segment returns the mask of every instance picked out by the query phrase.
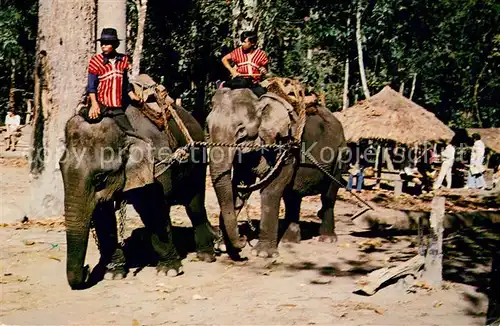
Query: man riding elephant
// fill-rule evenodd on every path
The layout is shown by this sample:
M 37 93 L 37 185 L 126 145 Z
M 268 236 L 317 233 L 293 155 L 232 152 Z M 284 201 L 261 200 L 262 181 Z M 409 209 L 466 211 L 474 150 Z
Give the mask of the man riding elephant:
M 233 79 L 224 83 L 224 87 L 228 87 L 232 89 L 241 88 L 250 88 L 258 97 L 266 93 L 266 89 L 259 84 L 262 80 L 264 75 L 267 74 L 268 63 L 269 61 L 266 52 L 256 46 L 258 39 L 256 33 L 250 31 L 246 31 L 241 34 L 240 38 L 242 45 L 223 57 L 222 62 L 231 74 Z M 231 62 L 236 63 L 236 67 L 231 66 Z
M 116 49 L 119 45 L 120 41 L 117 36 L 117 31 L 113 28 L 104 28 L 98 41 L 100 41 L 102 53 L 94 55 L 90 60 L 88 70 L 88 86 L 87 90 L 91 103 L 91 107 L 89 113 L 89 118 L 94 119 L 98 118 L 100 114 L 111 117 L 115 122 L 124 132 L 134 135 L 136 135 L 128 119 L 124 113 L 124 109 L 128 103 L 127 94 L 133 101 L 140 101 L 139 97 L 134 93 L 131 85 L 128 81 L 129 59 L 127 55 L 117 52 Z
M 194 228 L 197 253 L 200 260 L 211 262 L 215 260 L 213 245 L 214 235 L 204 207 L 206 166 L 201 149 L 191 149 L 187 162 L 174 162 L 157 170 L 153 170 L 153 157 L 159 162 L 168 161 L 176 150 L 184 147 L 189 141 L 183 133 L 187 132 L 193 141 L 204 141 L 204 132 L 198 122 L 184 108 L 173 105 L 173 109 L 180 121 L 165 118 L 164 130 L 160 130 L 143 112 L 141 108 L 127 104 L 125 89 L 133 100 L 140 100 L 129 88 L 126 74 L 128 67 L 128 57 L 114 51 L 118 43 L 115 29 L 104 29 L 100 39 L 103 52 L 90 59 L 88 92 L 92 103 L 89 111 L 86 107 L 67 121 L 65 128 L 65 152 L 60 161 L 60 168 L 64 185 L 64 207 L 67 247 L 67 280 L 72 289 L 81 289 L 90 286 L 96 279 L 90 277 L 89 268 L 84 266 L 90 227 L 94 226 L 100 253 L 99 268 L 94 268 L 105 277 L 114 279 L 126 277 L 129 266 L 119 241 L 115 213 L 119 203 L 125 201 L 133 205 L 143 222 L 158 261 L 157 268 L 158 272 L 171 276 L 179 275 L 182 271 L 181 260 L 173 243 L 169 213 L 172 205 L 184 205 Z

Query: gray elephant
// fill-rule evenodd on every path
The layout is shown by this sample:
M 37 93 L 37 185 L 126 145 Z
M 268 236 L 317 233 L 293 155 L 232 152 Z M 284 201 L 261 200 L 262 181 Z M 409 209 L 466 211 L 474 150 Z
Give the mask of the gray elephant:
M 160 131 L 137 107 L 129 106 L 125 112 L 136 132 L 142 139 L 126 136 L 110 117 L 104 117 L 99 123 L 88 123 L 81 115 L 76 115 L 67 122 L 65 130 L 66 150 L 60 161 L 60 167 L 64 184 L 64 202 L 67 244 L 67 280 L 72 289 L 76 289 L 88 287 L 89 274 L 88 267 L 84 265 L 91 223 L 95 226 L 101 256 L 99 266 L 104 266 L 103 277 L 120 278 L 125 277 L 128 271 L 123 251 L 117 241 L 117 229 L 114 203 L 123 199 L 132 204 L 140 216 L 151 238 L 151 242 L 159 261 L 157 270 L 171 276 L 178 275 L 181 271 L 181 262 L 172 241 L 169 213 L 171 205 L 184 205 L 194 228 L 198 257 L 202 260 L 211 262 L 215 260 L 214 248 L 214 233 L 208 221 L 204 204 L 205 190 L 206 162 L 203 158 L 205 154 L 199 149 L 191 149 L 189 160 L 171 166 L 163 172 L 159 171 L 156 177 L 152 174 L 152 165 L 147 165 L 148 157 L 155 156 L 157 161 L 170 156 L 175 149 L 185 145 L 187 141 L 174 121 L 170 119 L 168 124 L 171 134 Z M 181 107 L 175 106 L 175 110 L 183 121 L 194 141 L 204 141 L 204 131 L 191 115 Z
M 256 178 L 263 180 L 261 190 L 261 213 L 259 241 L 252 250 L 253 254 L 262 257 L 278 256 L 277 246 L 280 238 L 278 234 L 278 217 L 280 201 L 283 197 L 286 210 L 285 215 L 285 236 L 300 242 L 299 216 L 302 197 L 321 194 L 322 206 L 318 213 L 322 220 L 320 231 L 320 241 L 336 241 L 334 221 L 334 206 L 339 185 L 333 181 L 307 158 L 304 152 L 310 154 L 325 168 L 339 180 L 341 176 L 340 161 L 340 152 L 346 147 L 342 125 L 327 109 L 318 106 L 314 115 L 308 115 L 301 139 L 301 150 L 294 150 L 277 169 L 272 168 L 277 162 L 280 152 L 271 150 L 258 151 L 242 150 L 229 147 L 210 148 L 210 172 L 221 210 L 220 221 L 229 255 L 238 260 L 240 249 L 245 246 L 246 239 L 240 236 L 237 225 L 237 217 L 249 194 L 238 187 L 242 183 L 247 185 L 255 184 Z M 244 145 L 286 143 L 298 126 L 296 113 L 289 103 L 271 93 L 258 98 L 248 89 L 234 89 L 222 88 L 217 91 L 212 100 L 212 110 L 207 118 L 209 134 L 212 142 Z M 268 178 L 268 172 L 276 170 L 272 177 Z

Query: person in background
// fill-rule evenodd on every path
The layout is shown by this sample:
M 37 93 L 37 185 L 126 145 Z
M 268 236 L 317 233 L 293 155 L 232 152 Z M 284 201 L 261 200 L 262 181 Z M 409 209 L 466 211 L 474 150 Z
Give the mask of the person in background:
M 468 179 L 467 183 L 466 188 L 471 189 L 482 189 L 485 187 L 485 183 L 483 174 L 485 170 L 483 164 L 485 152 L 485 144 L 482 142 L 481 137 L 478 133 L 474 133 L 471 138 L 475 141 L 471 151 L 471 155 L 469 168 L 468 173 Z
M 9 109 L 9 110 L 5 118 L 6 134 L 4 138 L 6 142 L 6 151 L 10 150 L 12 146 L 12 151 L 16 151 L 16 146 L 18 141 L 20 124 L 20 116 L 15 113 L 14 109 Z
M 360 154 L 358 159 L 357 159 L 355 164 L 350 164 L 349 175 L 348 183 L 347 188 L 350 192 L 352 190 L 354 178 L 356 178 L 356 191 L 361 192 L 362 190 L 364 179 L 364 173 L 366 168 L 369 167 L 371 158 L 376 156 L 375 150 L 370 142 L 369 147 L 365 150 L 364 154 Z
M 442 186 L 443 181 L 446 176 L 446 188 L 451 189 L 452 179 L 452 168 L 454 163 L 455 157 L 455 147 L 449 141 L 446 147 L 441 154 L 441 162 L 442 162 L 440 171 L 438 177 L 433 186 L 434 191 L 438 189 Z

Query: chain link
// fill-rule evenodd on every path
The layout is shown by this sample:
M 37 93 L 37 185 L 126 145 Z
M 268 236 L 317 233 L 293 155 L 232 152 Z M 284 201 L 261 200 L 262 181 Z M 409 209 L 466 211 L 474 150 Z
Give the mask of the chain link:
M 90 226 L 91 232 L 97 247 L 100 252 L 100 244 L 98 239 L 97 236 L 95 228 L 95 225 L 92 219 L 90 222 Z
M 118 232 L 118 242 L 123 248 L 125 237 L 126 217 L 127 202 L 123 199 L 120 203 L 120 207 L 118 211 L 118 227 L 119 225 Z

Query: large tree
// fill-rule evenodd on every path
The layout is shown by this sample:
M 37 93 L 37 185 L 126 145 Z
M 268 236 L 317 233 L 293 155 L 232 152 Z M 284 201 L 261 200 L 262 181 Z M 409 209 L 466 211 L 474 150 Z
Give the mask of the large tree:
M 87 76 L 87 61 L 95 51 L 95 42 L 96 10 L 95 1 L 91 0 L 67 1 L 39 0 L 39 22 L 37 42 L 37 56 L 35 70 L 35 102 L 33 142 L 33 150 L 31 154 L 31 173 L 33 177 L 30 207 L 30 217 L 41 217 L 60 216 L 63 212 L 63 185 L 58 163 L 64 149 L 64 128 L 67 121 L 74 113 L 85 91 Z
M 118 36 L 122 40 L 117 50 L 117 51 L 121 53 L 125 53 L 126 49 L 126 24 L 127 0 L 97 0 L 97 32 L 100 33 L 103 28 L 114 28 L 117 30 Z

